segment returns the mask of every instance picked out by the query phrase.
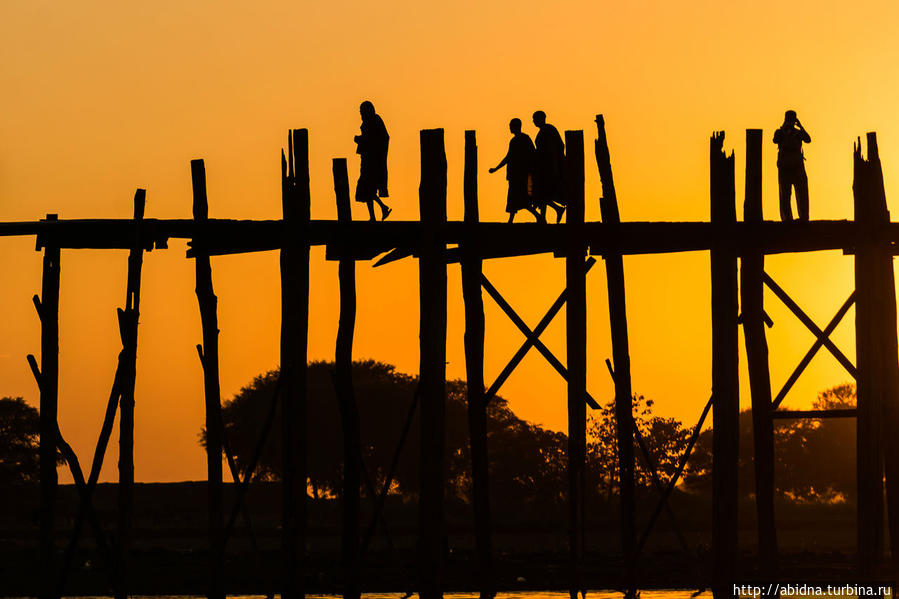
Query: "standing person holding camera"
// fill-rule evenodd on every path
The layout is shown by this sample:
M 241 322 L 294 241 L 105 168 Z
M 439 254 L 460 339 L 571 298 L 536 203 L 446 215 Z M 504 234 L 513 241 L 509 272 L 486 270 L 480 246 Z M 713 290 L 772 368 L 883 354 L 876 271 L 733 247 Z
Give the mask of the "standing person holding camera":
M 804 156 L 802 150 L 802 143 L 811 143 L 811 138 L 798 119 L 795 110 L 786 110 L 784 122 L 780 128 L 775 131 L 773 141 L 778 147 L 778 153 L 777 162 L 781 219 L 785 222 L 792 222 L 791 200 L 791 189 L 795 188 L 798 216 L 799 220 L 807 222 L 809 218 L 809 201 L 808 182 L 804 164 Z

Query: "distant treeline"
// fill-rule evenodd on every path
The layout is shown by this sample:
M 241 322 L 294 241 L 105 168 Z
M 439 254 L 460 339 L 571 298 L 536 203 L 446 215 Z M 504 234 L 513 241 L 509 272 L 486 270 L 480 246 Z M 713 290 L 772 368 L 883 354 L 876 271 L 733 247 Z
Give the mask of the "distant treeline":
M 419 432 L 417 413 L 409 418 L 418 379 L 396 371 L 395 366 L 375 361 L 354 362 L 354 391 L 360 415 L 363 458 L 367 474 L 375 489 L 384 484 L 407 419 L 411 426 L 391 484 L 392 493 L 409 498 L 417 496 L 419 469 L 417 455 Z M 492 498 L 496 503 L 529 502 L 535 506 L 563 502 L 567 485 L 566 435 L 522 420 L 514 414 L 505 398 L 495 397 L 488 406 L 488 436 Z M 785 499 L 802 502 L 830 503 L 855 500 L 855 428 L 853 419 L 775 420 L 775 482 L 778 493 Z M 309 364 L 309 491 L 316 497 L 337 497 L 342 484 L 342 431 L 333 384 L 333 363 L 317 362 Z M 273 370 L 256 378 L 223 406 L 226 432 L 235 463 L 245 475 L 271 407 L 279 372 Z M 693 424 L 653 415 L 653 401 L 637 394 L 634 398 L 634 418 L 664 483 L 672 476 L 687 445 Z M 467 410 L 464 380 L 447 381 L 447 493 L 467 503 L 471 489 Z M 614 405 L 612 401 L 588 416 L 588 488 L 595 498 L 608 500 L 616 494 L 617 465 Z M 711 428 L 700 434 L 679 489 L 689 494 L 705 494 L 711 488 Z M 745 497 L 754 492 L 752 457 L 752 422 L 749 410 L 740 414 L 740 488 Z M 269 439 L 263 449 L 256 478 L 276 481 L 281 474 L 278 409 Z M 820 393 L 813 406 L 817 410 L 855 407 L 855 386 L 846 383 Z M 640 451 L 635 445 L 637 485 L 647 489 L 653 482 Z

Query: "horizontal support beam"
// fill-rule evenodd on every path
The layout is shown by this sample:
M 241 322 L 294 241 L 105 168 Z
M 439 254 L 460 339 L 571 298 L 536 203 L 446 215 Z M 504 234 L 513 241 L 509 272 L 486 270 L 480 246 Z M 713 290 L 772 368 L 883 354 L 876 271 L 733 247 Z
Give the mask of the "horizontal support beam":
M 777 419 L 801 419 L 824 418 L 851 418 L 856 417 L 856 408 L 849 408 L 847 409 L 813 410 L 776 410 L 772 412 L 772 418 Z
M 311 245 L 333 246 L 332 256 L 349 255 L 364 259 L 397 248 L 417 248 L 423 237 L 423 229 L 419 221 L 347 222 L 312 220 L 304 230 L 285 231 L 282 220 L 244 220 L 210 219 L 202 224 L 190 219 L 144 219 L 138 224 L 132 219 L 87 219 L 0 223 L 0 236 L 37 235 L 39 248 L 52 239 L 55 246 L 71 249 L 132 249 L 136 227 L 140 227 L 145 250 L 165 247 L 168 240 L 174 238 L 193 239 L 198 227 L 203 227 L 209 255 L 275 250 L 304 236 Z M 711 222 L 625 222 L 616 224 L 586 223 L 581 230 L 592 254 L 618 253 L 630 255 L 709 250 L 713 247 L 727 247 L 739 254 L 745 251 L 767 254 L 829 250 L 840 250 L 852 254 L 859 235 L 870 237 L 870 231 L 862 231 L 855 222 L 846 220 L 783 222 L 739 223 L 713 226 Z M 444 224 L 441 232 L 449 247 L 466 240 L 479 249 L 486 259 L 541 253 L 562 253 L 570 233 L 565 227 L 536 223 L 509 223 L 485 222 L 473 224 L 455 221 Z M 881 237 L 891 242 L 899 242 L 899 223 L 891 223 L 881 228 Z M 451 250 L 448 261 L 457 259 Z

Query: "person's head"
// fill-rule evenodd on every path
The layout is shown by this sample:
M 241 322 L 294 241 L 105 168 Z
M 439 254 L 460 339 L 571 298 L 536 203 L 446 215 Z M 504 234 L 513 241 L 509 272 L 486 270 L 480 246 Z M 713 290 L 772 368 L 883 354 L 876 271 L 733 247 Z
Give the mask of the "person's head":
M 366 100 L 360 104 L 360 113 L 363 119 L 368 119 L 375 115 L 375 110 L 372 102 Z
M 787 110 L 785 113 L 784 124 L 788 126 L 794 125 L 798 120 L 796 111 L 792 110 Z
M 534 124 L 538 127 L 542 127 L 546 122 L 546 115 L 544 111 L 540 110 L 533 113 L 533 120 Z
M 522 124 L 521 120 L 517 118 L 513 118 L 509 124 L 509 128 L 511 132 L 516 135 L 520 133 L 522 128 Z

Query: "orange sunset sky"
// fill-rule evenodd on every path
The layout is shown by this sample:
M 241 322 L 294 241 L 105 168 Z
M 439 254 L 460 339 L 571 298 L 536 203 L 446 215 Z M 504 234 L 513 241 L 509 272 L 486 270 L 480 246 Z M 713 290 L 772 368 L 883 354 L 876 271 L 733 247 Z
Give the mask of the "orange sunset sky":
M 736 151 L 738 215 L 742 213 L 745 128 L 764 128 L 764 216 L 777 218 L 775 147 L 769 140 L 787 108 L 794 108 L 813 138 L 806 151 L 813 219 L 852 218 L 852 143 L 867 131 L 878 131 L 888 199 L 899 171 L 899 4 L 893 1 L 586 2 L 318 2 L 14 2 L 0 2 L 0 221 L 35 220 L 50 212 L 63 218 L 130 217 L 135 187 L 147 188 L 147 217 L 191 217 L 190 158 L 206 159 L 211 217 L 275 219 L 281 215 L 279 156 L 289 127 L 309 127 L 313 218 L 335 218 L 330 159 L 348 157 L 352 185 L 359 171 L 353 138 L 359 127 L 358 103 L 370 98 L 388 126 L 391 220 L 418 219 L 419 129 L 444 127 L 449 171 L 448 215 L 461 220 L 463 130 L 478 130 L 481 219 L 505 220 L 505 177 L 486 173 L 506 152 L 509 118 L 519 116 L 532 138 L 531 112 L 542 108 L 559 130 L 583 129 L 587 146 L 587 219 L 599 220 L 599 183 L 592 151 L 595 113 L 604 113 L 623 220 L 706 220 L 708 216 L 708 137 L 713 130 L 726 130 L 725 147 Z M 145 256 L 136 399 L 136 476 L 139 481 L 205 479 L 205 456 L 197 441 L 204 418 L 201 369 L 194 347 L 201 339 L 193 272 L 182 241 Z M 634 391 L 656 400 L 656 413 L 694 423 L 710 392 L 709 258 L 700 253 L 625 258 Z M 126 252 L 68 250 L 62 254 L 60 428 L 85 463 L 93 453 L 120 347 L 114 311 L 124 302 Z M 213 276 L 219 307 L 222 399 L 278 363 L 280 306 L 277 252 L 213 258 Z M 389 361 L 408 374 L 418 370 L 418 265 L 407 259 L 375 270 L 366 262 L 358 266 L 359 305 L 354 356 Z M 0 238 L 0 395 L 22 396 L 35 407 L 39 397 L 24 355 L 39 352 L 39 324 L 30 300 L 40 289 L 40 257 L 31 238 Z M 852 258 L 835 252 L 769 258 L 767 269 L 822 327 L 852 290 Z M 490 261 L 484 271 L 533 327 L 564 285 L 564 263 L 547 256 Z M 533 351 L 501 391 L 519 416 L 564 431 L 566 390 L 559 376 Z M 317 248 L 312 253 L 309 358 L 333 359 L 338 309 L 336 267 Z M 604 269 L 601 261 L 588 277 L 589 391 L 602 402 L 611 400 L 613 388 L 602 360 L 611 355 Z M 772 295 L 766 295 L 774 393 L 814 339 Z M 486 373 L 491 381 L 522 342 L 520 333 L 487 298 Z M 792 408 L 808 407 L 818 391 L 850 379 L 830 354 L 820 353 L 786 400 Z M 462 302 L 458 266 L 449 267 L 448 377 L 464 377 Z M 834 338 L 853 360 L 854 312 L 849 313 Z M 543 337 L 564 362 L 564 313 Z M 116 480 L 115 437 L 100 480 Z M 741 405 L 749 404 L 744 361 Z M 355 218 L 366 218 L 364 205 L 354 205 Z

